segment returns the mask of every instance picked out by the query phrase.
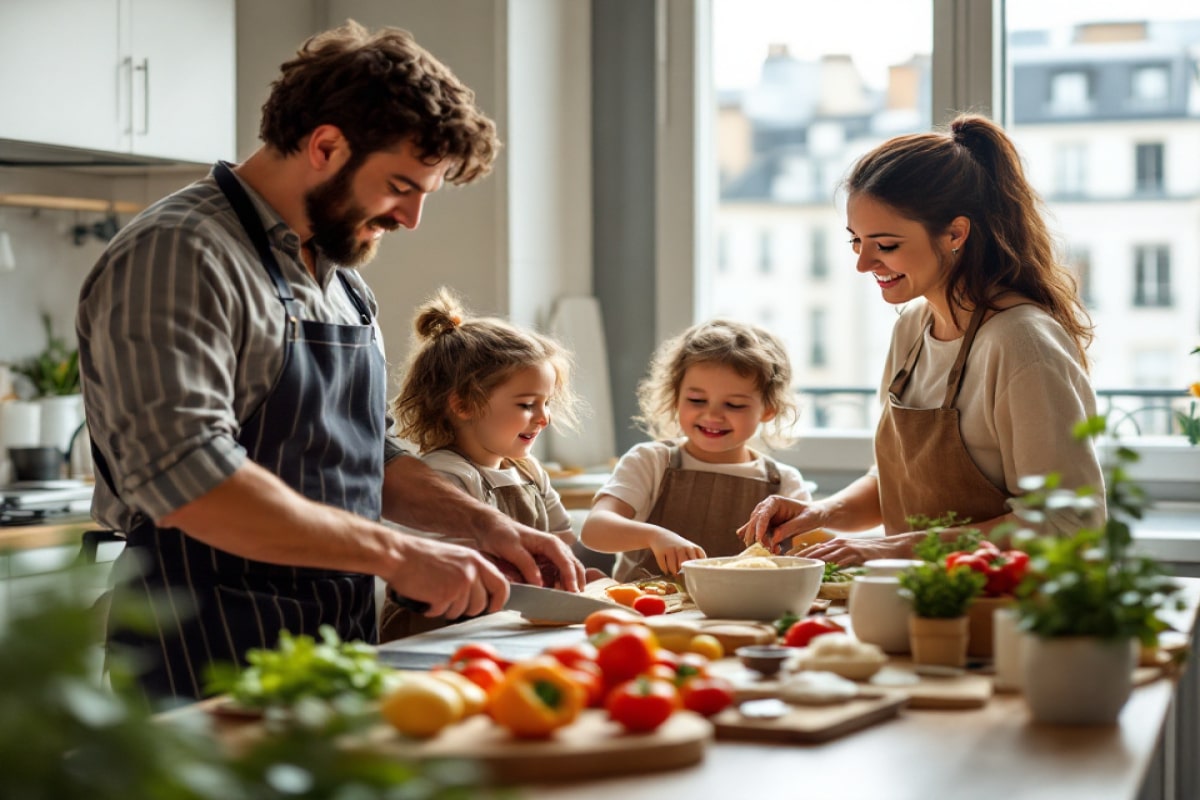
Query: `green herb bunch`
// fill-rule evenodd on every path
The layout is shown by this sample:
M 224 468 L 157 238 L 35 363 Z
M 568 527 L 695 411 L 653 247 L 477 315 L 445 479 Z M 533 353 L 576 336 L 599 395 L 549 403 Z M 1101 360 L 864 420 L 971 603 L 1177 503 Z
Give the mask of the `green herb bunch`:
M 41 353 L 13 366 L 14 372 L 24 376 L 32 383 L 37 397 L 69 395 L 80 392 L 80 379 L 77 349 L 68 347 L 64 339 L 54 334 L 50 314 L 43 313 L 42 321 L 48 343 Z
M 974 550 L 983 538 L 979 529 L 965 527 L 971 520 L 967 518 L 959 519 L 956 512 L 950 511 L 939 517 L 931 517 L 924 515 L 917 515 L 905 518 L 911 531 L 927 530 L 926 536 L 914 546 L 914 557 L 927 562 L 934 563 L 942 561 L 949 553 Z M 954 533 L 953 537 L 945 536 L 947 531 Z
M 1166 624 L 1156 615 L 1159 609 L 1182 606 L 1178 586 L 1153 559 L 1131 554 L 1133 540 L 1130 522 L 1141 518 L 1147 503 L 1143 489 L 1131 479 L 1126 467 L 1139 459 L 1137 452 L 1121 446 L 1114 449 L 1113 462 L 1105 465 L 1108 517 L 1102 524 L 1082 528 L 1068 537 L 1043 536 L 1028 527 L 1013 534 L 1013 545 L 1030 553 L 1030 570 L 1017 589 L 1017 613 L 1022 628 L 1044 637 L 1083 636 L 1106 638 L 1134 638 L 1151 647 Z M 1034 490 L 1013 503 L 1015 512 L 1025 523 L 1040 524 L 1046 509 L 1071 507 L 1083 514 L 1095 509 L 1094 491 L 1085 489 L 1073 492 L 1057 488 L 1057 476 L 1051 475 L 1037 486 L 1037 480 L 1022 483 Z M 1076 426 L 1076 439 L 1094 438 L 1106 430 L 1106 418 L 1098 416 Z
M 948 619 L 964 616 L 970 603 L 982 592 L 986 579 L 984 575 L 967 567 L 961 566 L 947 570 L 944 564 L 927 562 L 902 572 L 899 577 L 902 595 L 911 601 L 914 614 L 918 617 Z

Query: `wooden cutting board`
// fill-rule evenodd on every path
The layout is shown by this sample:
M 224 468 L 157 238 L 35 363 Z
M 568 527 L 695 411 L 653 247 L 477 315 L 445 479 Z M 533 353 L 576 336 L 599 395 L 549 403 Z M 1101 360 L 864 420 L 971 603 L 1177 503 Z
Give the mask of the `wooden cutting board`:
M 492 781 L 502 784 L 571 780 L 673 769 L 697 763 L 703 759 L 706 746 L 714 737 L 714 726 L 704 718 L 689 711 L 677 711 L 658 729 L 648 733 L 628 734 L 602 710 L 585 710 L 575 722 L 556 731 L 552 737 L 542 740 L 518 740 L 483 713 L 446 728 L 430 740 L 407 739 L 383 721 L 361 735 L 343 741 L 348 748 L 361 748 L 407 760 L 470 759 L 486 768 Z M 263 736 L 261 720 L 216 712 L 214 728 L 221 742 L 235 752 Z M 199 708 L 218 709 L 223 700 L 219 698 L 199 704 Z
M 896 693 L 905 697 L 909 708 L 920 709 L 966 709 L 982 707 L 991 698 L 993 691 L 991 676 L 987 675 L 967 673 L 958 676 L 938 677 L 917 674 L 907 659 L 892 657 L 884 668 L 917 681 L 907 685 L 878 685 L 868 682 L 859 682 L 860 690 L 871 695 Z M 734 681 L 737 699 L 749 699 L 780 696 L 781 682 L 776 679 L 763 679 L 747 682 L 745 676 L 748 671 L 735 659 L 723 659 L 714 665 L 714 671 Z
M 784 716 L 773 719 L 754 719 L 745 717 L 736 707 L 729 708 L 712 717 L 717 739 L 781 741 L 792 742 L 822 742 L 863 728 L 894 716 L 908 701 L 903 693 L 881 691 L 873 696 L 863 696 L 846 702 L 827 705 L 791 705 Z

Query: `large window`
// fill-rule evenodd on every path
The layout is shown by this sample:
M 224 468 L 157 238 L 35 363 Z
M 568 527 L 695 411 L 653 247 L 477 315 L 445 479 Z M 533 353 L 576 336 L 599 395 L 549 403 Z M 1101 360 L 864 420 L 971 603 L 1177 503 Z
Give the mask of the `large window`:
M 1050 4 L 1040 0 L 918 0 L 853 0 L 823 4 L 819 17 L 795 0 L 711 0 L 711 73 L 721 121 L 712 143 L 721 179 L 713 226 L 721 237 L 750 237 L 765 229 L 773 230 L 781 255 L 772 271 L 722 273 L 701 265 L 694 318 L 710 317 L 716 310 L 754 322 L 767 302 L 792 355 L 799 392 L 817 397 L 824 391 L 857 389 L 862 403 L 861 425 L 871 428 L 882 361 L 894 315 L 870 280 L 855 273 L 837 186 L 857 157 L 886 138 L 944 123 L 950 108 L 992 109 L 1016 140 L 1031 180 L 1045 200 L 1064 263 L 1073 266 L 1096 325 L 1092 376 L 1102 394 L 1135 387 L 1175 394 L 1200 375 L 1189 351 L 1200 338 L 1200 294 L 1170 289 L 1200 285 L 1200 169 L 1195 155 L 1200 149 L 1200 6 L 1157 0 Z M 1136 354 L 1154 351 L 1169 363 L 1152 374 L 1164 376 L 1162 386 L 1148 387 Z M 991 28 L 990 5 L 1004 9 L 1001 27 Z M 807 414 L 805 423 L 820 425 L 830 414 Z M 829 263 L 822 263 L 818 244 L 823 236 Z M 818 330 L 822 330 L 819 359 L 814 357 Z

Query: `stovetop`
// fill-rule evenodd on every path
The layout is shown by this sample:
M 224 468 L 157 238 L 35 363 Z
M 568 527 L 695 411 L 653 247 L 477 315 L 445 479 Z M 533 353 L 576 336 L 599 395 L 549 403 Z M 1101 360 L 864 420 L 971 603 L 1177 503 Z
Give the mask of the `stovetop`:
M 0 525 L 22 525 L 50 521 L 55 517 L 89 512 L 94 484 L 71 480 L 17 482 L 0 488 Z

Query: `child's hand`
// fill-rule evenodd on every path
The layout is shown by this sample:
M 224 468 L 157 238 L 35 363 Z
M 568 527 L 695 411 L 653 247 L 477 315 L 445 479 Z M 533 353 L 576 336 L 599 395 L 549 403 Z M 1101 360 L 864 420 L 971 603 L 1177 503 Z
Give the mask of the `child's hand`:
M 665 574 L 678 574 L 680 566 L 687 560 L 706 557 L 705 551 L 698 545 L 666 529 L 659 529 L 648 545 L 654 554 L 660 570 Z

